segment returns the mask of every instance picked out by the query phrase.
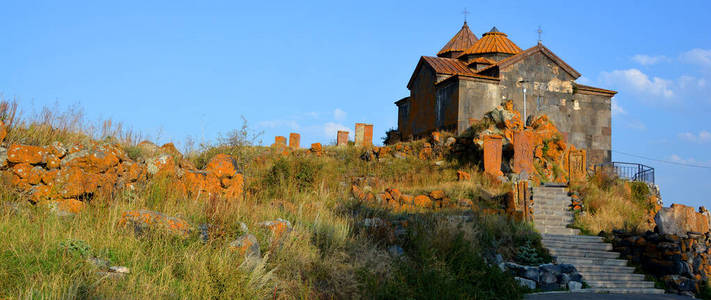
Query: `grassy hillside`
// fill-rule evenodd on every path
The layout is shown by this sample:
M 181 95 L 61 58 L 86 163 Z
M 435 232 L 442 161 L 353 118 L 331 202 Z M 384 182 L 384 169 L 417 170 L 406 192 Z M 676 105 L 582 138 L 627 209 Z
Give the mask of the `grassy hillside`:
M 539 235 L 528 225 L 491 212 L 503 208 L 500 200 L 511 187 L 494 183 L 474 166 L 434 159 L 421 159 L 415 155 L 377 160 L 363 159 L 364 149 L 327 146 L 319 156 L 302 148 L 286 154 L 273 148 L 253 145 L 252 133 L 245 127 L 212 145 L 205 145 L 194 151 L 184 151 L 186 159 L 199 169 L 220 152 L 236 157 L 245 179 L 244 194 L 234 199 L 188 197 L 177 188 L 177 178 L 170 176 L 155 176 L 134 186 L 91 197 L 84 210 L 73 216 L 62 216 L 43 203 L 31 203 L 28 196 L 5 182 L 0 189 L 0 297 L 63 298 L 280 298 L 445 298 L 512 299 L 521 298 L 522 292 L 511 276 L 502 272 L 496 264 L 495 254 L 524 263 L 519 253 L 530 253 L 530 246 L 543 257 Z M 48 112 L 23 120 L 17 118 L 11 103 L 0 107 L 0 119 L 9 126 L 6 144 L 48 145 L 57 140 L 67 145 L 100 141 L 118 144 L 133 160 L 140 161 L 147 155 L 137 144 L 138 136 L 106 122 L 99 130 L 81 126 L 86 121 L 75 111 L 59 114 Z M 472 208 L 450 207 L 435 208 L 391 209 L 358 199 L 352 195 L 352 186 L 364 182 L 361 186 L 376 193 L 392 187 L 413 195 L 442 191 L 450 198 L 472 200 Z M 193 226 L 186 236 L 156 229 L 141 233 L 117 224 L 125 211 L 141 209 L 156 211 L 185 220 Z M 246 256 L 229 245 L 246 231 L 256 236 L 262 258 Z M 280 238 L 260 223 L 280 218 L 289 221 L 294 228 Z M 106 273 L 97 259 L 131 269 L 129 274 Z M 458 181 L 456 173 L 459 169 L 471 173 L 471 179 Z

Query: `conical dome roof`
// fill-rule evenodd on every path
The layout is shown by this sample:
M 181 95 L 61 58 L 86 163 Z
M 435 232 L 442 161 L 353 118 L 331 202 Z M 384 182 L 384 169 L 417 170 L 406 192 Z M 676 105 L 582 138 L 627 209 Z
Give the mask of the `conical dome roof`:
M 496 53 L 517 54 L 523 51 L 518 46 L 507 38 L 506 34 L 501 32 L 494 26 L 488 33 L 484 33 L 482 37 L 463 53 L 464 55 L 471 54 Z
M 471 47 L 478 39 L 475 34 L 472 33 L 468 26 L 466 20 L 458 33 L 438 52 L 437 56 L 442 56 L 448 53 L 457 51 L 462 52 Z

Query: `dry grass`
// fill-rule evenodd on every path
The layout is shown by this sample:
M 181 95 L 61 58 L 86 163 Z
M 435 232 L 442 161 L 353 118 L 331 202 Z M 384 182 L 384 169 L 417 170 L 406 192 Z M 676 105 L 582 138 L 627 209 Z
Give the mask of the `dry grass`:
M 382 179 L 383 185 L 413 192 L 442 189 L 454 197 L 479 199 L 483 188 L 494 194 L 504 193 L 506 187 L 492 184 L 475 169 L 467 170 L 474 176 L 470 182 L 455 182 L 457 165 L 434 166 L 432 162 L 414 158 L 367 162 L 360 159 L 360 151 L 355 148 L 326 147 L 327 156 L 317 158 L 302 151 L 284 157 L 268 148 L 251 146 L 244 138 L 255 136 L 243 129 L 233 134 L 238 140 L 226 139 L 187 156 L 199 165 L 220 152 L 237 156 L 246 176 L 246 196 L 226 203 L 184 198 L 173 190 L 173 178 L 155 178 L 131 191 L 127 190 L 92 200 L 85 211 L 73 217 L 58 217 L 42 205 L 32 206 L 4 185 L 0 189 L 0 297 L 45 298 L 231 298 L 245 299 L 266 298 L 424 298 L 443 287 L 446 297 L 486 299 L 521 298 L 521 293 L 512 278 L 483 260 L 497 252 L 511 259 L 520 245 L 541 239 L 528 224 L 515 223 L 503 216 L 474 216 L 474 222 L 452 223 L 446 216 L 463 215 L 464 211 L 410 214 L 395 214 L 375 208 L 365 207 L 351 199 L 348 187 L 353 177 L 372 176 Z M 48 110 L 35 117 L 20 119 L 12 103 L 3 102 L 6 108 L 0 115 L 11 126 L 9 142 L 42 145 L 58 140 L 67 144 L 109 137 L 129 147 L 137 141 L 134 134 L 110 123 L 98 130 L 80 126 L 85 119 L 78 109 L 58 114 Z M 115 226 L 124 210 L 149 209 L 185 219 L 195 225 L 209 223 L 219 227 L 205 244 L 196 229 L 187 239 L 159 233 L 136 236 L 135 232 Z M 388 243 L 363 231 L 363 218 L 412 219 L 415 226 L 403 247 L 409 259 L 401 260 L 388 254 Z M 242 233 L 240 223 L 245 223 L 258 240 L 264 257 L 261 261 L 247 260 L 226 246 Z M 281 243 L 270 243 L 270 232 L 257 224 L 277 218 L 287 219 L 295 226 Z M 112 278 L 99 274 L 97 267 L 86 261 L 91 255 L 110 260 L 111 264 L 129 267 L 132 273 L 120 278 Z M 63 247 L 69 240 L 87 244 L 90 249 L 78 254 Z M 485 208 L 493 203 L 479 203 Z
M 574 226 L 589 234 L 595 235 L 602 231 L 610 232 L 615 229 L 621 229 L 633 232 L 639 232 L 653 229 L 647 221 L 651 210 L 653 206 L 650 201 L 654 201 L 644 183 L 634 183 L 625 181 L 599 173 L 584 185 L 571 188 L 580 192 L 583 198 L 584 210 L 575 217 Z

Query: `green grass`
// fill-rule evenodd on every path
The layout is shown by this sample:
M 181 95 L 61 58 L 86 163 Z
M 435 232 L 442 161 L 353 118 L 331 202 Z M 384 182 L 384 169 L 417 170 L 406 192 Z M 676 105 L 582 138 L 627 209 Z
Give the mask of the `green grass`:
M 462 167 L 453 162 L 438 166 L 414 156 L 404 159 L 391 158 L 378 162 L 365 162 L 359 158 L 363 150 L 352 147 L 324 147 L 325 154 L 320 159 L 300 149 L 285 157 L 266 147 L 251 146 L 245 139 L 255 137 L 244 126 L 218 144 L 205 146 L 184 156 L 197 166 L 204 166 L 210 158 L 220 153 L 234 154 L 245 175 L 245 198 L 222 202 L 187 198 L 176 191 L 174 178 L 155 178 L 136 186 L 136 190 L 119 190 L 112 194 L 94 197 L 83 212 L 73 217 L 58 217 L 43 205 L 30 205 L 25 197 L 4 186 L 0 186 L 0 298 L 214 298 L 218 299 L 303 298 L 351 299 L 356 298 L 415 298 L 518 299 L 523 294 L 511 277 L 489 263 L 497 252 L 509 260 L 515 260 L 521 249 L 545 257 L 540 244 L 540 237 L 529 224 L 517 223 L 504 216 L 480 216 L 470 211 L 451 210 L 396 213 L 377 207 L 370 207 L 352 199 L 349 186 L 355 177 L 377 177 L 380 183 L 372 189 L 377 192 L 392 186 L 408 193 L 424 193 L 437 189 L 444 190 L 452 199 L 469 198 L 479 207 L 498 207 L 498 198 L 484 199 L 482 189 L 499 196 L 511 187 L 493 184 L 475 168 L 463 168 L 472 174 L 472 181 L 456 182 L 456 171 Z M 207 243 L 202 241 L 196 228 L 186 238 L 157 231 L 136 235 L 132 229 L 119 227 L 117 222 L 124 211 L 147 209 L 182 218 L 194 225 L 209 223 L 216 228 Z M 246 259 L 227 246 L 242 233 L 240 223 L 245 223 L 258 240 L 263 260 Z M 392 241 L 386 229 L 374 232 L 363 226 L 363 219 L 377 217 L 387 221 L 408 220 L 407 235 Z M 32 131 L 27 122 L 18 121 L 22 126 L 11 131 L 11 141 L 28 140 L 41 145 L 54 139 L 46 129 Z M 283 240 L 273 243 L 271 233 L 258 223 L 278 218 L 289 220 L 294 228 Z M 115 278 L 106 276 L 101 269 L 88 261 L 91 256 L 109 260 L 111 265 L 129 267 L 130 274 Z M 66 143 L 96 134 L 71 134 L 76 128 L 67 127 L 60 137 Z M 121 142 L 131 158 L 144 156 L 133 142 Z M 404 249 L 404 259 L 390 256 L 387 249 L 395 243 Z M 473 222 L 455 223 L 446 221 L 450 215 L 469 215 Z M 423 141 L 411 144 L 414 149 L 422 148 Z M 34 133 L 32 138 L 22 136 Z

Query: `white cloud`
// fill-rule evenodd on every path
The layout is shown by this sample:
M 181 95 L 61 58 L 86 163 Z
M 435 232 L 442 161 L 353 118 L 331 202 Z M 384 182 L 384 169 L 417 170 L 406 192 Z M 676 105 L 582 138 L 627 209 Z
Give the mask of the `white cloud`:
M 710 142 L 711 140 L 711 132 L 705 131 L 707 130 L 703 130 L 696 134 L 690 132 L 686 132 L 678 134 L 678 136 L 680 139 L 692 142 L 699 143 L 703 143 Z
M 670 60 L 665 56 L 661 55 L 657 56 L 653 56 L 642 54 L 637 54 L 632 57 L 632 60 L 636 62 L 641 65 L 645 66 L 652 65 L 656 64 L 660 62 L 665 62 Z
M 630 88 L 634 92 L 643 95 L 659 97 L 670 99 L 675 95 L 672 89 L 673 81 L 668 80 L 657 77 L 651 78 L 639 70 L 632 68 L 634 69 L 620 70 L 615 70 L 611 72 L 602 72 L 601 77 L 602 81 L 607 84 L 616 86 L 622 89 Z
M 685 62 L 702 66 L 702 67 L 711 68 L 711 49 L 705 49 L 695 48 L 680 55 L 680 59 Z
M 626 126 L 629 128 L 637 130 L 643 131 L 647 129 L 646 125 L 642 122 L 638 120 L 629 120 L 626 122 Z
M 325 136 L 331 138 L 335 139 L 339 130 L 348 131 L 349 131 L 349 128 L 339 123 L 330 122 L 326 123 L 325 123 L 323 127 Z
M 623 115 L 628 113 L 622 108 L 622 107 L 618 105 L 618 101 L 617 100 L 613 98 L 611 104 L 612 115 Z
M 338 108 L 336 108 L 333 112 L 333 116 L 336 121 L 344 121 L 347 115 L 348 114 L 344 111 Z
M 584 76 L 580 76 L 580 77 L 576 79 L 576 82 L 584 85 L 590 85 L 592 84 L 592 80 Z
M 299 125 L 296 121 L 290 120 L 270 120 L 266 121 L 262 121 L 258 123 L 258 126 L 265 128 L 274 128 L 287 127 L 291 129 L 292 130 L 297 130 L 301 127 Z

